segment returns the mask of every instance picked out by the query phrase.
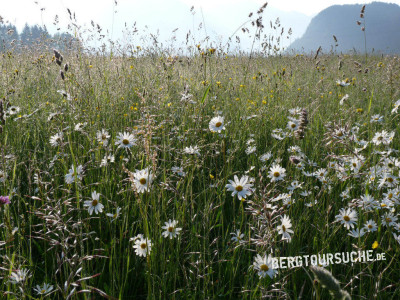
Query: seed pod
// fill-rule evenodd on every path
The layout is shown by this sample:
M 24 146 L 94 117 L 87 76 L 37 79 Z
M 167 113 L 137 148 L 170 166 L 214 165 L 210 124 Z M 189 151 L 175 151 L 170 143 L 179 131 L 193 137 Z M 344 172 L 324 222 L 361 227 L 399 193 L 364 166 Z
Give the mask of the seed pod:
M 68 64 L 67 62 L 64 66 L 64 71 L 67 72 L 69 68 Z
M 61 69 L 60 73 L 62 80 L 65 80 L 65 76 L 63 71 Z
M 60 66 L 61 66 L 61 62 L 57 57 L 56 59 L 56 63 Z

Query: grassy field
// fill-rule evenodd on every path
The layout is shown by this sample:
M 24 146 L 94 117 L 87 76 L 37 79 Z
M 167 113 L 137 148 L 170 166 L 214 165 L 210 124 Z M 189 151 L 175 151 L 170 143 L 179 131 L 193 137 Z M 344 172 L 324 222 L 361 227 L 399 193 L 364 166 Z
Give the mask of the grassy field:
M 400 60 L 392 56 L 353 56 L 337 54 L 310 56 L 300 55 L 268 57 L 224 54 L 221 50 L 199 45 L 196 55 L 176 57 L 164 52 L 156 53 L 137 47 L 134 53 L 125 56 L 99 55 L 70 51 L 61 54 L 48 50 L 3 53 L 0 59 L 0 74 L 3 122 L 0 137 L 0 217 L 1 299 L 99 299 L 103 297 L 114 299 L 328 299 L 330 292 L 338 299 L 400 299 L 400 252 L 399 113 Z M 354 253 L 379 259 L 384 253 L 384 260 L 340 261 L 329 258 L 328 253 Z M 281 259 L 288 267 L 277 268 L 274 258 L 302 257 L 302 265 Z M 313 261 L 320 267 L 309 267 Z

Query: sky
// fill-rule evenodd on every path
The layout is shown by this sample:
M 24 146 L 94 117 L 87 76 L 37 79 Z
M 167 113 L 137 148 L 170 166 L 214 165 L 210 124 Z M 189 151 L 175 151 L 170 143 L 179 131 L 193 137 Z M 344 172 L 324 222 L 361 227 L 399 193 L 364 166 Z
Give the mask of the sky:
M 142 35 L 159 32 L 159 40 L 171 39 L 176 35 L 178 40 L 183 40 L 189 30 L 195 38 L 199 40 L 207 35 L 216 41 L 225 43 L 229 37 L 239 33 L 235 32 L 244 22 L 249 21 L 248 14 L 255 11 L 266 2 L 258 0 L 0 0 L 1 5 L 0 16 L 14 24 L 20 33 L 26 22 L 30 25 L 37 24 L 42 26 L 46 25 L 47 30 L 54 35 L 58 28 L 62 31 L 67 31 L 67 26 L 70 22 L 67 7 L 75 15 L 81 30 L 91 28 L 91 21 L 103 28 L 103 34 L 114 40 L 129 40 L 132 35 L 132 27 L 134 22 Z M 287 31 L 290 26 L 293 32 L 291 39 L 299 38 L 304 32 L 311 18 L 327 7 L 337 4 L 367 4 L 372 1 L 332 0 L 312 0 L 308 1 L 290 0 L 270 0 L 263 16 L 264 23 L 269 25 L 269 21 L 273 22 L 280 16 L 281 25 Z M 400 4 L 400 0 L 393 0 L 388 2 Z M 56 15 L 58 15 L 58 23 L 54 24 Z M 189 10 L 194 5 L 194 12 Z M 201 22 L 203 27 L 198 28 Z M 285 43 L 290 43 L 289 39 Z

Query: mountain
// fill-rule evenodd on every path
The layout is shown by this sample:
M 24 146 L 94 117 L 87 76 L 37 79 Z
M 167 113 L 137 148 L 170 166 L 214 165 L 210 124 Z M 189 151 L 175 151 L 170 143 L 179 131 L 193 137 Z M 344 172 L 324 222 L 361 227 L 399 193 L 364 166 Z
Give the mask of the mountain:
M 398 34 L 400 27 L 400 7 L 396 4 L 377 2 L 373 2 L 370 4 L 366 5 L 363 19 L 360 15 L 363 4 L 351 5 L 336 5 L 329 7 L 322 11 L 312 19 L 306 31 L 302 37 L 294 41 L 289 47 L 289 51 L 300 52 L 305 52 L 316 51 L 321 46 L 323 51 L 326 53 L 332 50 L 342 52 L 348 52 L 352 51 L 361 52 L 365 52 L 365 41 L 368 52 L 383 53 L 400 53 L 400 35 Z M 333 35 L 337 38 L 337 42 L 335 42 Z M 357 20 L 362 23 L 359 26 Z M 365 25 L 365 31 L 361 30 Z

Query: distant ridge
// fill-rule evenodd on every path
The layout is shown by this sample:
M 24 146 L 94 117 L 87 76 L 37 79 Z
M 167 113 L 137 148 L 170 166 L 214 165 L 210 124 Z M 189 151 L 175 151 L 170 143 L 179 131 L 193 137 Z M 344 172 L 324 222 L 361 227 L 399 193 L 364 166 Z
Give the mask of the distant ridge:
M 373 2 L 366 5 L 364 19 L 360 18 L 360 12 L 363 4 L 347 5 L 336 5 L 329 7 L 322 11 L 312 19 L 303 36 L 292 43 L 288 49 L 289 51 L 300 52 L 306 52 L 316 51 L 320 45 L 324 53 L 332 51 L 343 52 L 365 52 L 364 40 L 364 33 L 361 29 L 365 24 L 366 44 L 368 52 L 383 53 L 400 53 L 400 5 L 380 2 Z M 333 34 L 337 39 L 337 43 L 334 41 Z M 361 25 L 357 25 L 357 21 L 361 21 Z

